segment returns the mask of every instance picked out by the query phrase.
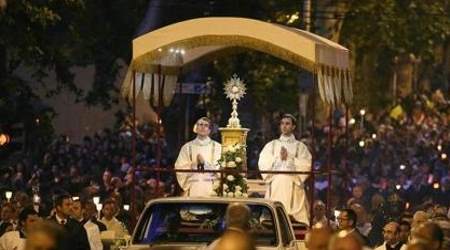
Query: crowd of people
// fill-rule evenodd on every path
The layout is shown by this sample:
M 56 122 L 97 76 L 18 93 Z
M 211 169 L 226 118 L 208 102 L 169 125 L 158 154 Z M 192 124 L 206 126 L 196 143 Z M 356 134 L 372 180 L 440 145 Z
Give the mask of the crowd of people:
M 438 223 L 424 219 L 421 211 L 415 214 L 411 225 L 405 222 L 389 221 L 383 226 L 383 237 L 381 243 L 373 249 L 378 250 L 440 250 L 449 249 L 448 242 L 445 241 L 445 236 L 444 231 Z M 300 250 L 303 247 L 309 250 L 356 250 L 371 249 L 369 239 L 357 229 L 358 217 L 353 209 L 341 209 L 337 218 L 338 223 L 336 227 L 318 222 L 307 232 L 304 244 L 299 243 Z M 215 241 L 207 248 L 211 250 L 251 250 L 255 249 L 255 240 L 249 230 L 251 211 L 248 206 L 240 203 L 233 203 L 228 206 L 226 213 L 226 222 L 227 228 L 220 238 Z
M 328 178 L 326 174 L 315 174 L 314 223 L 333 224 L 338 220 L 338 211 L 349 208 L 357 214 L 355 225 L 372 247 L 383 243 L 383 231 L 388 222 L 396 223 L 398 229 L 411 223 L 417 210 L 427 220 L 432 220 L 445 230 L 449 231 L 450 177 L 448 154 L 450 147 L 450 120 L 449 103 L 440 91 L 425 95 L 412 95 L 397 101 L 395 105 L 374 113 L 369 110 L 348 116 L 349 125 L 345 126 L 345 111 L 337 109 L 334 114 L 332 128 L 325 124 L 315 127 L 314 140 L 309 132 L 304 133 L 300 139 L 313 149 L 314 170 L 325 173 L 329 162 L 333 170 L 330 200 L 327 201 Z M 136 148 L 136 169 L 132 169 L 132 134 L 129 124 L 118 130 L 103 130 L 91 137 L 85 137 L 80 144 L 71 143 L 69 137 L 61 136 L 56 139 L 39 159 L 23 158 L 14 165 L 0 170 L 0 191 L 14 191 L 10 198 L 2 197 L 0 233 L 21 227 L 20 214 L 26 207 L 36 207 L 43 218 L 55 213 L 54 204 L 55 198 L 62 194 L 68 194 L 82 201 L 90 211 L 90 216 L 99 220 L 108 215 L 108 222 L 112 220 L 115 227 L 131 230 L 132 218 L 127 210 L 132 200 L 136 201 L 136 211 L 140 212 L 145 202 L 158 197 L 173 196 L 181 194 L 174 173 L 152 171 L 159 161 L 161 168 L 173 168 L 174 154 L 169 154 L 163 133 L 148 125 L 138 125 Z M 258 154 L 251 153 L 260 151 L 265 142 L 258 137 L 249 142 L 249 169 L 255 169 Z M 97 204 L 88 201 L 97 196 L 101 198 L 102 210 L 98 218 Z M 337 211 L 326 214 L 326 203 L 330 211 Z M 331 155 L 327 154 L 329 145 L 331 145 Z M 328 141 L 331 132 L 331 144 Z

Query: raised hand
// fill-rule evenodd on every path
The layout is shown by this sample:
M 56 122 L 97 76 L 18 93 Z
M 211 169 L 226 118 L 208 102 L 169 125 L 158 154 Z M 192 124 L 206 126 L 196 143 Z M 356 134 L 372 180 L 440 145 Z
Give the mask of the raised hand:
M 205 161 L 202 155 L 201 154 L 197 154 L 197 166 L 199 170 L 204 170 Z
M 286 148 L 283 146 L 282 145 L 280 152 L 280 157 L 282 161 L 283 161 L 287 160 L 288 156 L 288 152 Z

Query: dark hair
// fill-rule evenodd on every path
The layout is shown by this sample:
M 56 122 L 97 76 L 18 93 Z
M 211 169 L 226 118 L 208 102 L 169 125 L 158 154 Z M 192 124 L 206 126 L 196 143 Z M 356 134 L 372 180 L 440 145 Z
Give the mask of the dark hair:
M 34 215 L 39 216 L 39 213 L 32 207 L 26 207 L 19 213 L 18 217 L 19 223 L 23 222 L 29 217 L 27 216 Z
M 439 242 L 441 246 L 444 240 L 444 234 L 442 228 L 437 224 L 433 222 L 426 222 L 424 225 L 430 232 L 433 240 Z
M 281 122 L 281 120 L 286 118 L 291 120 L 292 123 L 295 127 L 297 124 L 297 119 L 292 114 L 286 113 L 287 114 L 283 114 L 280 120 Z
M 349 220 L 353 221 L 352 226 L 355 227 L 357 223 L 357 215 L 354 210 L 350 209 L 344 209 L 340 212 L 346 212 L 348 217 L 348 221 Z
M 112 199 L 110 198 L 106 200 L 103 202 L 103 207 L 105 207 L 107 205 L 114 205 L 112 206 L 116 207 L 116 202 Z
M 67 194 L 59 194 L 54 197 L 54 207 L 56 208 L 58 206 L 62 206 L 64 200 L 67 199 L 71 199 L 71 196 Z
M 403 220 L 399 222 L 399 226 L 409 226 L 407 227 L 411 229 L 411 227 L 410 223 L 404 220 Z

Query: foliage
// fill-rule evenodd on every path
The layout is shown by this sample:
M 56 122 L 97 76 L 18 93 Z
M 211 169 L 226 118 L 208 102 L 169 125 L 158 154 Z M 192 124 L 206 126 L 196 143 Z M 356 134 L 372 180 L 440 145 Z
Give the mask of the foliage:
M 130 44 L 136 28 L 143 15 L 147 1 L 131 1 L 121 0 L 107 1 L 63 0 L 59 1 L 53 0 L 40 1 L 19 0 L 17 1 L 8 1 L 0 13 L 0 84 L 2 88 L 2 94 L 0 98 L 0 129 L 16 123 L 25 123 L 26 129 L 34 129 L 33 121 L 38 117 L 47 117 L 42 108 L 35 108 L 42 105 L 41 96 L 36 93 L 37 87 L 41 87 L 45 92 L 46 96 L 50 97 L 65 89 L 74 94 L 78 101 L 84 101 L 90 105 L 101 105 L 105 108 L 109 108 L 111 104 L 117 101 L 117 87 L 113 85 L 117 79 L 117 74 L 123 63 L 129 60 L 131 53 Z M 74 66 L 82 66 L 95 65 L 95 78 L 91 89 L 84 93 L 74 82 Z M 48 84 L 48 79 L 54 74 L 56 81 Z M 49 133 L 41 136 L 50 137 Z M 30 131 L 37 135 L 37 131 Z M 45 131 L 51 131 L 51 127 Z
M 219 159 L 220 169 L 230 171 L 225 171 L 225 172 L 223 181 L 216 181 L 214 184 L 214 190 L 212 194 L 213 196 L 217 196 L 219 194 L 223 191 L 223 197 L 234 197 L 238 198 L 243 197 L 248 197 L 247 190 L 248 192 L 247 180 L 238 172 L 243 170 L 244 161 L 245 157 L 245 146 L 237 144 L 236 145 L 227 147 L 222 154 L 220 161 Z M 222 190 L 220 185 L 222 182 Z
M 386 98 L 386 90 L 389 86 L 393 70 L 394 57 L 414 55 L 422 61 L 421 73 L 433 74 L 433 68 L 437 62 L 436 48 L 448 42 L 450 34 L 450 7 L 445 0 L 428 1 L 418 0 L 359 0 L 350 2 L 349 10 L 345 16 L 340 37 L 343 44 L 351 48 L 355 57 L 356 84 L 360 91 L 355 95 L 363 99 L 371 99 L 376 105 L 378 100 Z

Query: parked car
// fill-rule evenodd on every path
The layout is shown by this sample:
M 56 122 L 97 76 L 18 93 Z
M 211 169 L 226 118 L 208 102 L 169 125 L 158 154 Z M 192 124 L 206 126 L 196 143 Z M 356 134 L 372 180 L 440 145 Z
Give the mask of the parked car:
M 133 234 L 128 250 L 149 249 L 156 249 L 160 250 L 167 249 L 204 249 L 222 234 L 226 228 L 225 221 L 225 212 L 228 205 L 233 202 L 242 202 L 251 208 L 250 233 L 254 239 L 258 250 L 268 250 L 272 249 L 285 250 L 303 249 L 303 242 L 296 240 L 293 229 L 282 203 L 257 198 L 239 199 L 217 197 L 213 198 L 194 198 L 178 197 L 157 199 L 148 203 L 142 213 Z

